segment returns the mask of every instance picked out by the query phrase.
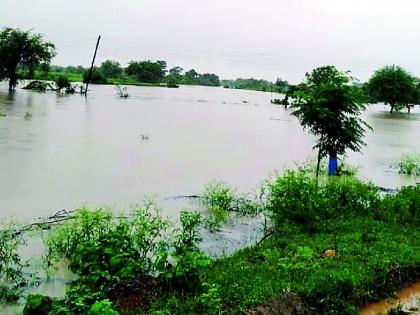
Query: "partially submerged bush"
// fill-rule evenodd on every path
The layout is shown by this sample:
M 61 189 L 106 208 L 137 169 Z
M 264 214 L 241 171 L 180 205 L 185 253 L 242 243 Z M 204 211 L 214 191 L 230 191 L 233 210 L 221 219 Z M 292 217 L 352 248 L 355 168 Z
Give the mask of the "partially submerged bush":
M 18 299 L 21 289 L 28 282 L 22 270 L 23 266 L 23 263 L 18 253 L 20 246 L 24 244 L 24 240 L 21 235 L 17 233 L 16 227 L 12 226 L 3 227 L 0 231 L 0 302 L 12 302 Z
M 401 160 L 399 164 L 399 172 L 403 174 L 411 175 L 420 176 L 420 154 L 418 155 L 404 155 Z
M 262 212 L 262 205 L 256 200 L 244 195 L 240 195 L 231 187 L 227 184 L 221 181 L 214 181 L 205 186 L 204 192 L 200 196 L 200 203 L 205 207 L 207 217 L 204 223 L 205 223 L 206 227 L 213 231 L 219 229 L 228 219 L 230 215 L 230 212 L 234 212 L 239 215 L 246 216 L 252 216 Z
M 146 277 L 155 277 L 165 280 L 169 286 L 184 291 L 190 291 L 199 287 L 199 271 L 212 261 L 197 247 L 200 241 L 197 230 L 201 221 L 199 213 L 181 212 L 181 229 L 171 229 L 168 221 L 161 218 L 156 207 L 152 203 L 148 203 L 143 206 L 135 208 L 129 217 L 115 216 L 110 210 L 102 209 L 91 211 L 87 209 L 82 209 L 76 212 L 75 217 L 57 226 L 53 226 L 46 240 L 48 250 L 46 260 L 50 263 L 63 258 L 67 260 L 70 268 L 79 278 L 72 283 L 67 292 L 65 304 L 73 313 L 86 312 L 95 301 L 106 299 L 115 286 L 123 281 L 129 281 Z
M 126 86 L 116 85 L 115 84 L 115 89 L 118 96 L 122 98 L 127 98 L 129 96 L 128 92 L 128 88 Z
M 56 90 L 60 92 L 63 90 L 67 93 L 75 93 L 75 89 L 71 84 L 67 77 L 63 75 L 61 75 L 55 80 Z
M 34 80 L 24 87 L 23 88 L 23 89 L 36 91 L 43 92 L 47 91 L 48 90 L 52 90 L 54 89 L 50 83 L 45 81 L 42 81 Z

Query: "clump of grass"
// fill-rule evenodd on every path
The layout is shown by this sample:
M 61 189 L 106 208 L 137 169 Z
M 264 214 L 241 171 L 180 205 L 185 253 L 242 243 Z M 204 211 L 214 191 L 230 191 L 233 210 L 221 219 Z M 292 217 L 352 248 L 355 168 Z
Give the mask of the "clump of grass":
M 399 173 L 405 174 L 409 175 L 420 176 L 420 154 L 416 155 L 404 155 L 399 163 Z
M 247 195 L 240 194 L 233 188 L 224 182 L 222 181 L 214 181 L 205 186 L 204 192 L 200 196 L 200 201 L 205 209 L 207 217 L 204 222 L 206 227 L 211 231 L 217 230 L 230 218 L 230 213 L 234 213 L 239 216 L 254 216 L 262 211 L 262 204 L 257 200 Z
M 226 222 L 229 217 L 229 212 L 232 208 L 235 197 L 235 193 L 234 189 L 227 184 L 221 181 L 215 181 L 210 183 L 205 187 L 204 191 L 201 195 L 201 203 L 205 208 L 207 216 L 205 223 L 206 227 L 213 231 L 218 229 Z

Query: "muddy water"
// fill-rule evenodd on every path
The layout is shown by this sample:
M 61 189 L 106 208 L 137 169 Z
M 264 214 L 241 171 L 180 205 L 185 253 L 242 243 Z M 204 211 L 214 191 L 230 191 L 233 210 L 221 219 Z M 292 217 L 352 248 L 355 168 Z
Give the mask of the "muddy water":
M 135 87 L 129 87 L 130 99 L 117 98 L 113 86 L 94 86 L 87 100 L 79 95 L 61 96 L 53 92 L 39 93 L 21 90 L 9 95 L 3 82 L 0 86 L 0 113 L 7 115 L 0 118 L 0 218 L 12 216 L 20 220 L 31 220 L 40 216 L 45 216 L 63 208 L 70 209 L 86 204 L 91 206 L 110 205 L 123 208 L 140 201 L 146 196 L 155 197 L 163 206 L 165 215 L 177 216 L 180 201 L 165 200 L 167 197 L 197 193 L 205 184 L 214 179 L 224 180 L 244 191 L 250 190 L 273 171 L 293 166 L 313 155 L 311 137 L 306 134 L 295 119 L 281 107 L 270 104 L 270 93 L 200 87 L 182 87 L 178 89 Z M 379 105 L 371 107 L 365 115 L 375 132 L 367 133 L 365 154 L 350 154 L 350 161 L 361 166 L 361 176 L 388 188 L 414 182 L 411 178 L 400 176 L 392 167 L 404 153 L 420 152 L 420 113 L 417 108 L 411 115 L 403 114 L 388 115 L 386 107 Z M 33 114 L 31 119 L 24 118 L 26 112 Z
M 274 171 L 293 166 L 316 154 L 312 152 L 313 140 L 302 129 L 298 122 L 283 107 L 270 105 L 271 93 L 200 87 L 182 87 L 178 89 L 129 87 L 129 99 L 118 99 L 112 86 L 92 86 L 92 91 L 87 99 L 78 95 L 65 96 L 54 93 L 39 93 L 21 90 L 9 95 L 6 84 L 0 83 L 0 169 L 0 217 L 2 221 L 11 218 L 26 221 L 49 215 L 61 209 L 73 209 L 82 205 L 97 206 L 106 205 L 121 209 L 140 202 L 146 197 L 153 197 L 162 207 L 162 214 L 171 218 L 177 218 L 180 208 L 193 206 L 184 199 L 171 199 L 172 196 L 198 194 L 205 184 L 214 179 L 224 180 L 244 192 L 252 191 L 260 182 Z M 366 120 L 376 131 L 367 133 L 364 154 L 349 154 L 350 162 L 360 166 L 360 176 L 382 186 L 392 188 L 416 182 L 414 178 L 399 175 L 394 167 L 403 153 L 420 153 L 420 111 L 416 108 L 410 116 L 404 113 L 389 115 L 384 105 L 374 105 L 364 115 Z M 257 230 L 248 222 L 240 222 L 228 228 L 204 245 L 209 252 L 222 245 L 222 252 L 254 240 Z M 66 274 L 55 275 L 54 281 L 45 281 L 39 290 L 44 293 L 64 294 Z M 0 309 L 1 314 L 18 314 L 16 308 Z M 26 112 L 33 114 L 29 120 L 24 118 Z
M 386 314 L 393 308 L 395 308 L 401 305 L 402 309 L 410 314 L 420 314 L 420 282 L 418 282 L 413 285 L 398 292 L 395 297 L 390 299 L 381 301 L 367 306 L 360 311 L 360 315 L 379 315 Z

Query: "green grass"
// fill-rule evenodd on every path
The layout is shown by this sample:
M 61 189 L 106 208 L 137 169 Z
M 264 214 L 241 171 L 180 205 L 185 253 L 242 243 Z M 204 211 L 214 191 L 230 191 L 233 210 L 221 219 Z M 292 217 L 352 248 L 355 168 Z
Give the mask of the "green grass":
M 329 222 L 333 232 L 312 234 L 305 233 L 295 226 L 285 226 L 282 234 L 267 240 L 259 245 L 238 252 L 234 255 L 214 263 L 203 275 L 205 281 L 219 287 L 219 296 L 226 314 L 241 314 L 254 306 L 264 304 L 269 298 L 287 291 L 297 293 L 314 314 L 356 314 L 357 307 L 371 301 L 391 295 L 398 286 L 402 285 L 408 271 L 420 271 L 420 247 L 419 240 L 420 234 L 418 228 L 391 224 L 360 218 L 356 219 Z M 180 296 L 173 296 L 155 303 L 155 309 L 169 309 L 170 314 L 183 314 L 187 309 L 196 307 L 196 297 L 184 298 Z M 336 257 L 323 257 L 323 253 L 329 249 L 336 249 Z

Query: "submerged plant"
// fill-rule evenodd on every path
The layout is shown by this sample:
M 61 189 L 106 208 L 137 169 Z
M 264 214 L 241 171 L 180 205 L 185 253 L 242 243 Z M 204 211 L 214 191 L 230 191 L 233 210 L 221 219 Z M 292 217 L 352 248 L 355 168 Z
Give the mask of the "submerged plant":
M 118 96 L 122 98 L 127 98 L 129 96 L 128 92 L 128 88 L 126 86 L 116 85 L 115 84 L 115 89 Z
M 31 112 L 27 111 L 24 115 L 24 119 L 28 120 L 32 119 L 32 115 L 33 116 Z
M 403 174 L 411 175 L 420 176 L 420 154 L 416 155 L 404 155 L 401 159 L 400 163 L 399 164 L 399 172 Z
M 21 234 L 17 233 L 17 230 L 15 226 L 10 226 L 4 227 L 0 230 L 0 302 L 12 302 L 18 299 L 21 289 L 26 283 L 27 280 L 22 270 L 23 266 L 24 266 L 18 253 L 19 248 L 24 244 L 24 240 Z

